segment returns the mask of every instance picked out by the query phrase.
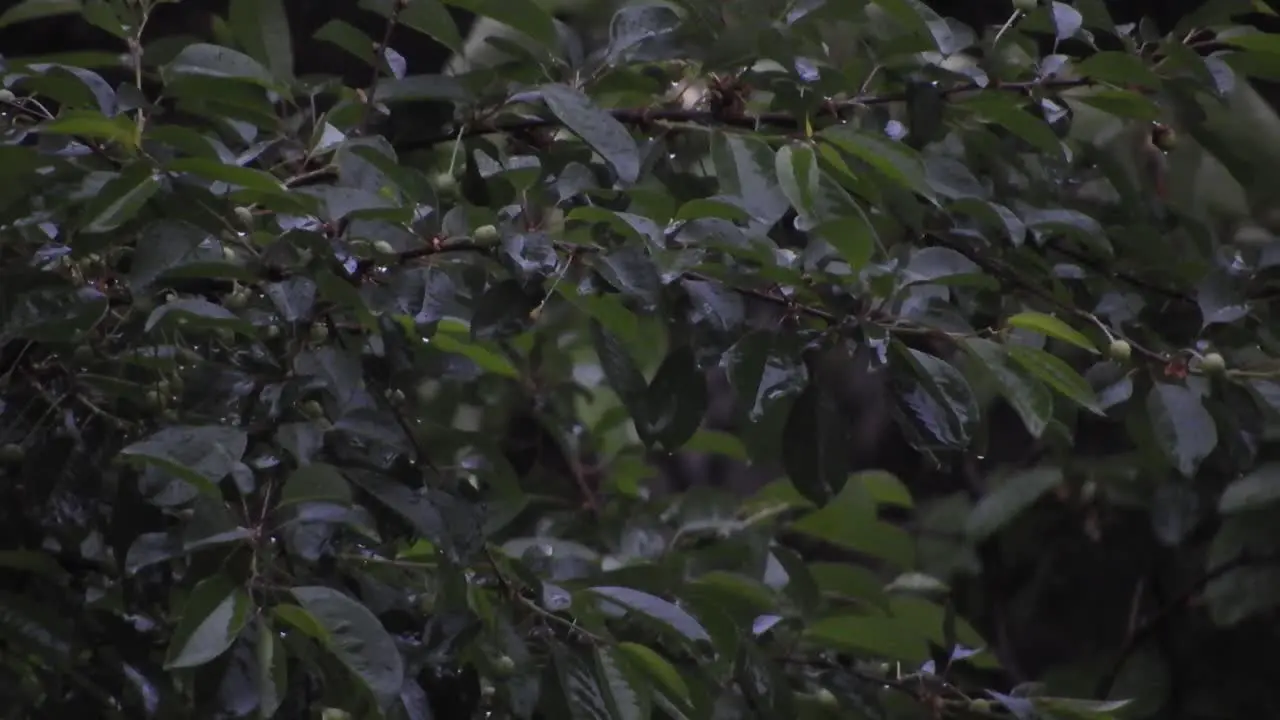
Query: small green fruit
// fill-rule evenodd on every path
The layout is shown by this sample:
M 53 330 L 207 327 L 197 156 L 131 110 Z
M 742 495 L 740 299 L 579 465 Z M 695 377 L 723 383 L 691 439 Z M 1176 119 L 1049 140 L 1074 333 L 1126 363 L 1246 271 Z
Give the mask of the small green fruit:
M 491 244 L 497 242 L 501 236 L 499 230 L 492 224 L 480 226 L 473 231 L 473 240 L 479 244 Z
M 11 90 L 7 89 L 0 89 L 0 102 L 7 103 L 13 103 L 16 99 L 16 95 Z
M 169 292 L 164 295 L 164 301 L 166 304 L 174 302 L 179 298 L 174 292 Z
M 233 342 L 235 338 L 235 332 L 229 328 L 224 327 L 220 327 L 215 330 L 216 336 L 224 343 L 228 344 Z
M 326 341 L 329 337 L 329 329 L 324 323 L 316 323 L 311 325 L 309 334 L 311 342 L 316 344 L 320 344 Z
M 224 245 L 222 248 L 222 253 L 225 261 L 230 262 L 234 262 L 237 260 L 238 256 L 234 248 Z
M 814 694 L 814 698 L 817 703 L 827 708 L 835 708 L 839 705 L 838 700 L 834 694 L 827 688 L 821 688 Z
M 25 457 L 25 449 L 20 445 L 16 443 L 8 443 L 0 447 L 0 462 L 7 464 L 16 464 L 22 462 Z
M 276 339 L 281 336 L 282 332 L 279 326 L 275 325 L 268 325 L 265 329 L 265 333 L 268 339 Z
M 153 410 L 160 410 L 164 405 L 164 398 L 157 390 L 148 390 L 144 397 L 144 403 L 147 408 Z
M 436 391 L 436 384 L 431 380 L 422 380 L 415 388 L 415 395 L 418 402 L 425 404 L 430 402 L 435 397 Z
M 1130 360 L 1132 352 L 1132 347 L 1128 342 L 1122 339 L 1117 339 L 1112 342 L 1109 347 L 1109 356 L 1116 361 L 1123 362 Z
M 516 666 L 514 660 L 508 656 L 503 654 L 493 658 L 493 668 L 496 673 L 502 676 L 508 675 L 514 671 Z
M 237 220 L 243 225 L 247 227 L 252 227 L 254 222 L 254 217 L 252 212 L 248 207 L 242 206 L 237 206 L 234 210 Z
M 1214 352 L 1206 353 L 1202 358 L 1200 365 L 1202 370 L 1206 373 L 1215 374 L 1223 372 L 1226 367 L 1224 358 L 1218 353 Z
M 318 419 L 324 417 L 324 409 L 318 401 L 312 400 L 303 403 L 299 408 L 302 414 L 312 419 Z
M 436 175 L 433 179 L 433 184 L 438 191 L 445 192 L 451 191 L 457 187 L 457 180 L 452 173 L 442 172 Z
M 388 242 L 384 240 L 378 240 L 373 243 L 373 248 L 378 254 L 385 255 L 392 255 L 396 252 L 393 246 Z
M 247 294 L 237 291 L 227 296 L 223 305 L 229 309 L 236 310 L 242 309 L 247 306 L 248 299 Z
M 990 700 L 982 699 L 975 699 L 970 702 L 970 707 L 973 711 L 981 713 L 991 712 L 992 708 L 992 704 Z
M 168 379 L 162 378 L 156 382 L 156 390 L 161 393 L 168 395 L 172 388 L 172 383 Z

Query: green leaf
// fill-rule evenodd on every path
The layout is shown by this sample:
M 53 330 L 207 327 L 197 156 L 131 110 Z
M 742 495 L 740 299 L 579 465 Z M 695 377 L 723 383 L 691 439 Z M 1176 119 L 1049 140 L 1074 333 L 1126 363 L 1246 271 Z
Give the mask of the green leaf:
M 946 448 L 966 448 L 974 436 L 980 417 L 980 411 L 972 389 L 959 371 L 941 358 L 912 349 L 896 342 L 892 346 L 905 361 L 904 368 L 894 367 L 894 378 L 897 389 L 897 400 L 920 427 Z
M 468 503 L 439 490 L 425 489 L 416 490 L 382 474 L 359 470 L 347 470 L 346 477 L 387 507 L 408 521 L 421 536 L 429 540 L 454 562 L 467 560 L 484 545 L 483 507 Z
M 1189 478 L 1194 477 L 1202 461 L 1214 450 L 1218 442 L 1217 428 L 1212 416 L 1203 405 L 1199 394 L 1186 386 L 1156 382 L 1148 395 L 1146 403 L 1147 410 L 1157 444 L 1178 472 Z
M 36 126 L 39 132 L 50 135 L 67 135 L 119 144 L 129 148 L 136 148 L 137 140 L 137 125 L 124 115 L 108 117 L 98 112 L 83 110 L 64 110 L 57 118 Z M 150 170 L 140 165 L 135 167 L 135 173 L 145 169 L 149 176 Z M 131 174 L 130 169 L 126 169 L 124 175 Z
M 189 173 L 209 181 L 225 183 L 247 189 L 261 192 L 274 193 L 283 192 L 285 188 L 284 184 L 268 173 L 250 168 L 199 158 L 183 158 L 169 162 L 166 169 L 171 172 Z
M 1046 122 L 1020 108 L 1013 100 L 1016 96 L 1005 93 L 981 93 L 962 102 L 961 106 L 974 110 L 984 119 L 1001 126 L 1030 145 L 1056 158 L 1063 157 L 1063 145 Z
M 268 68 L 274 78 L 284 82 L 292 81 L 294 56 L 290 30 L 283 0 L 231 0 L 229 8 L 228 20 L 237 42 L 249 55 Z M 410 6 L 418 4 L 421 0 L 416 0 Z
M 1063 321 L 1053 316 L 1036 312 L 1022 312 L 1009 317 L 1005 322 L 1007 326 L 1039 333 L 1071 344 L 1095 354 L 1099 353 L 1098 348 L 1084 335 Z
M 162 323 L 189 324 L 196 327 L 227 328 L 248 336 L 254 336 L 254 329 L 252 325 L 225 308 L 203 299 L 191 298 L 181 298 L 166 303 L 158 307 L 150 313 L 144 326 L 144 331 L 150 332 Z
M 323 463 L 313 463 L 296 469 L 285 481 L 279 500 L 280 505 L 286 504 L 317 501 L 326 501 L 337 502 L 345 505 L 351 503 L 352 495 L 349 483 L 337 468 Z
M 564 85 L 543 85 L 540 93 L 550 109 L 563 123 L 610 163 L 621 180 L 629 184 L 637 181 L 640 170 L 640 157 L 635 141 L 628 130 L 608 113 L 596 107 L 588 97 L 579 91 Z
M 207 425 L 203 426 L 175 426 L 162 429 L 143 440 L 132 444 L 119 451 L 123 456 L 156 466 L 193 484 L 203 492 L 218 497 L 217 484 L 233 470 L 240 461 L 248 446 L 248 436 L 243 430 L 226 426 Z
M 841 124 L 827 128 L 819 133 L 819 138 L 829 142 L 843 151 L 859 159 L 902 188 L 922 196 L 932 202 L 936 202 L 935 194 L 927 179 L 923 162 L 911 148 L 903 144 L 891 142 L 848 125 Z
M 903 284 L 933 283 L 959 277 L 982 274 L 981 268 L 966 256 L 955 250 L 946 247 L 930 246 L 915 251 L 906 266 L 902 271 Z
M 160 188 L 160 178 L 150 169 L 141 163 L 130 167 L 104 185 L 101 190 L 83 209 L 82 226 L 84 232 L 93 234 L 110 232 L 133 219 Z
M 598 321 L 593 320 L 590 327 L 592 341 L 607 383 L 620 398 L 634 421 L 637 432 L 648 443 L 648 384 L 627 349 L 614 334 L 605 329 Z
M 258 716 L 260 720 L 268 720 L 274 716 L 286 698 L 288 657 L 280 635 L 273 628 L 269 618 L 265 615 L 258 617 L 255 653 L 258 673 L 256 679 L 256 684 L 259 697 L 259 709 Z
M 165 669 L 173 669 L 197 667 L 213 660 L 229 649 L 251 616 L 252 601 L 246 592 L 224 575 L 215 575 L 198 583 L 192 591 L 183 607 L 180 619 L 174 631 L 165 659 Z
M 225 262 L 221 247 L 215 238 L 206 231 L 195 226 L 181 221 L 160 220 L 149 224 L 143 229 L 136 243 L 128 278 L 131 291 L 139 294 L 148 290 L 158 280 L 170 272 L 191 265 L 202 265 Z
M 818 504 L 824 503 L 845 483 L 849 469 L 848 458 L 848 429 L 831 394 L 815 385 L 809 385 L 792 406 L 784 427 L 782 440 L 783 466 L 795 487 L 808 499 Z
M 205 43 L 195 43 L 184 47 L 165 68 L 166 76 L 199 75 L 248 81 L 266 88 L 274 88 L 278 85 L 273 75 L 257 61 L 245 54 L 229 48 Z
M 290 592 L 302 607 L 325 632 L 322 643 L 372 694 L 379 706 L 385 710 L 398 699 L 404 680 L 404 663 L 398 647 L 377 618 L 366 606 L 331 588 L 319 586 L 293 587 Z
M 596 674 L 602 681 L 600 685 L 609 711 L 609 717 L 621 720 L 648 720 L 651 716 L 651 694 L 644 677 L 633 668 L 628 655 L 621 652 L 616 648 L 605 645 L 597 645 L 593 651 Z
M 895 525 L 876 519 L 876 502 L 865 486 L 858 482 L 846 482 L 838 495 L 823 507 L 797 520 L 791 530 L 820 539 L 831 544 L 886 561 L 897 568 L 908 569 L 914 566 L 916 560 L 914 542 L 909 533 Z
M 753 214 L 756 220 L 765 225 L 772 225 L 785 213 L 790 203 L 779 181 L 774 152 L 768 144 L 760 138 L 744 134 L 720 132 L 712 132 L 711 137 L 711 158 L 722 193 L 740 199 L 743 207 Z
M 660 366 L 648 388 L 645 398 L 646 433 L 658 447 L 668 452 L 674 452 L 685 445 L 701 425 L 708 405 L 708 395 L 705 374 L 698 366 L 692 350 L 686 345 L 671 351 Z
M 1103 414 L 1094 391 L 1087 381 L 1063 360 L 1040 349 L 1016 344 L 1007 344 L 1006 349 L 1009 356 L 1030 374 L 1071 400 L 1088 410 L 1099 415 Z
M 6 9 L 0 16 L 0 28 L 17 23 L 59 15 L 80 13 L 82 9 L 82 0 L 25 0 Z
M 989 340 L 978 338 L 965 338 L 962 342 L 962 347 L 974 357 L 977 367 L 993 381 L 1001 394 L 1020 417 L 1028 431 L 1033 437 L 1040 438 L 1053 416 L 1053 394 L 1045 384 L 1027 376 L 1025 372 L 1011 366 L 1004 346 Z
M 1224 514 L 1238 513 L 1267 506 L 1280 501 L 1280 463 L 1270 462 L 1257 467 L 1244 476 L 1233 481 L 1227 485 L 1219 499 L 1218 510 Z
M 801 217 L 814 217 L 816 213 L 815 206 L 815 198 L 819 181 L 819 169 L 817 157 L 811 145 L 798 143 L 793 143 L 780 147 L 775 157 L 775 166 L 780 189 Z
M 654 595 L 627 587 L 609 586 L 597 586 L 589 588 L 591 592 L 627 609 L 647 616 L 658 621 L 674 630 L 686 639 L 692 641 L 710 641 L 710 636 L 694 617 L 676 605 Z
M 679 671 L 668 661 L 648 646 L 622 641 L 618 646 L 618 650 L 628 656 L 633 663 L 647 674 L 649 678 L 669 694 L 678 699 L 688 702 L 690 698 L 690 691 Z
M 552 17 L 539 3 L 532 0 L 442 0 L 447 4 L 496 20 L 521 32 L 549 48 L 558 46 L 558 38 Z
M 1161 80 L 1139 56 L 1125 52 L 1113 51 L 1105 51 L 1092 54 L 1076 65 L 1077 72 L 1082 76 L 1121 86 L 1131 86 L 1135 85 L 1153 90 L 1159 90 L 1162 84 Z M 1080 99 L 1085 99 L 1088 95 L 1082 94 Z
M 360 8 L 374 11 L 382 17 L 389 19 L 394 16 L 398 23 L 433 38 L 455 53 L 463 53 L 464 41 L 452 16 L 439 0 L 412 0 L 407 3 L 401 3 L 396 0 L 361 0 L 358 4 Z M 367 59 L 373 54 L 367 49 L 371 46 L 367 41 L 363 46 L 365 50 L 364 54 Z M 519 10 L 509 6 L 505 8 L 514 15 Z
M 913 626 L 891 617 L 881 616 L 840 615 L 819 620 L 809 625 L 804 632 L 805 640 L 827 647 L 892 661 L 895 660 L 914 665 L 929 659 L 929 650 L 925 640 Z
M 520 377 L 520 373 L 510 360 L 481 343 L 471 341 L 468 329 L 456 323 L 442 321 L 429 341 L 429 345 L 441 351 L 466 357 L 488 373 L 514 379 Z M 413 331 L 412 327 L 406 330 Z
M 1127 90 L 1100 90 L 1092 93 L 1077 96 L 1080 101 L 1115 116 L 1153 122 L 1161 120 L 1164 116 L 1164 112 L 1160 106 L 1146 96 Z
M 996 489 L 986 494 L 971 511 L 965 526 L 966 535 L 974 542 L 981 542 L 996 533 L 1021 513 L 1029 508 L 1047 492 L 1060 485 L 1064 479 L 1061 467 L 1040 466 L 1019 471 L 1005 478 Z

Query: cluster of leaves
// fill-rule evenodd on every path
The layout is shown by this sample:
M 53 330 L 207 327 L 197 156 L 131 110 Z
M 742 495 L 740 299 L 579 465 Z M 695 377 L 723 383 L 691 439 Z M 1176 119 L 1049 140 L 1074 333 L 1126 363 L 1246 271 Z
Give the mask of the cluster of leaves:
M 530 0 L 444 1 L 514 26 L 520 41 L 494 40 L 510 59 L 461 75 L 409 74 L 396 50 L 336 19 L 316 37 L 369 66 L 368 88 L 337 88 L 296 79 L 282 0 L 238 1 L 216 44 L 145 37 L 152 0 L 68 3 L 27 0 L 0 14 L 0 26 L 69 10 L 120 38 L 127 72 L 116 55 L 6 60 L 0 194 L 0 698 L 9 717 L 374 717 L 403 718 L 1150 717 L 1173 705 L 1211 716 L 1245 716 L 1275 705 L 1274 687 L 1232 672 L 1224 641 L 1275 644 L 1280 593 L 1280 464 L 1269 443 L 1280 400 L 1268 292 L 1275 242 L 1244 247 L 1195 207 L 1152 201 L 1128 162 L 1097 139 L 1116 128 L 1170 120 L 1247 185 L 1258 171 L 1243 144 L 1213 123 L 1247 79 L 1280 71 L 1280 38 L 1225 30 L 1206 56 L 1188 31 L 1222 23 L 1211 6 L 1169 35 L 1112 24 L 1099 2 L 1045 3 L 997 28 L 969 28 L 910 1 L 690 0 L 629 4 L 613 14 L 599 50 Z M 855 472 L 861 427 L 890 425 L 852 416 L 816 356 L 867 359 L 857 377 L 890 390 L 862 413 L 889 418 L 929 470 L 972 482 L 935 497 L 883 470 Z M 662 492 L 657 460 L 690 452 L 722 457 L 772 478 L 749 492 Z M 396 147 L 376 133 L 404 102 L 448 103 L 452 122 L 419 147 Z M 461 51 L 458 30 L 438 0 L 367 3 L 388 21 Z M 732 432 L 703 423 L 718 398 L 709 371 L 727 378 Z M 1087 60 L 1039 52 L 1044 39 L 1090 48 Z M 1076 120 L 1091 112 L 1104 131 L 1081 137 Z M 1096 33 L 1122 49 L 1092 52 Z

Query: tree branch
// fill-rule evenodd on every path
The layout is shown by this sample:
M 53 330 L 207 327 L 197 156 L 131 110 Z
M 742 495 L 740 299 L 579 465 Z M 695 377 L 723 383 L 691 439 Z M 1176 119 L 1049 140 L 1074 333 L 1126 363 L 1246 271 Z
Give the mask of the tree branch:
M 757 129 L 763 127 L 797 130 L 804 126 L 805 119 L 792 113 L 774 112 L 751 114 L 733 114 L 722 111 L 676 108 L 608 109 L 613 118 L 625 125 L 642 127 L 658 122 Z M 461 138 L 500 133 L 515 133 L 560 126 L 562 121 L 553 117 L 537 117 L 478 122 L 453 127 L 409 144 L 410 150 L 456 141 Z M 1026 94 L 1039 90 L 1062 90 L 1096 84 L 1090 78 L 1015 82 L 982 86 L 976 82 L 964 83 L 938 90 L 944 98 L 968 92 L 994 90 Z M 903 102 L 909 99 L 906 91 L 898 93 L 858 96 L 846 101 L 828 104 L 821 116 L 836 121 L 844 120 L 850 112 L 857 108 Z

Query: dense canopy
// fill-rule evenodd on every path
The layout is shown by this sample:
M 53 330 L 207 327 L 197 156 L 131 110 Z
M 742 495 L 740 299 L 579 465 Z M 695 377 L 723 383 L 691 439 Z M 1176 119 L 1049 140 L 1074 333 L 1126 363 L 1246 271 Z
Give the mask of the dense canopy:
M 921 2 L 914 0 L 360 0 L 24 0 L 0 4 L 0 715 L 5 718 L 768 719 L 1216 719 L 1278 716 L 1280 696 L 1271 660 L 1280 644 L 1280 330 L 1273 315 L 1280 261 L 1280 96 L 1280 22 L 1267 3 Z

